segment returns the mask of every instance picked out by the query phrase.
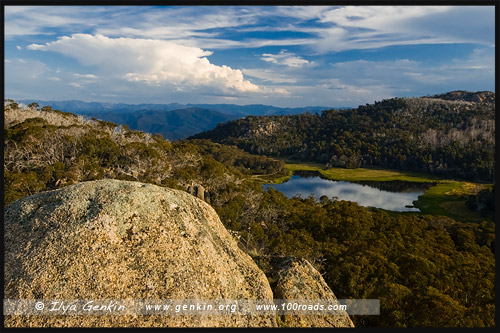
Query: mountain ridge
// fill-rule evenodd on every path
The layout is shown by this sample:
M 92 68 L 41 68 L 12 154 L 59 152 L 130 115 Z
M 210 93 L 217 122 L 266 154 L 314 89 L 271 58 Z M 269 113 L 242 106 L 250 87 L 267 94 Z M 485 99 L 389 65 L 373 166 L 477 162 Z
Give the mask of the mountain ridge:
M 190 136 L 213 128 L 218 124 L 250 115 L 266 115 L 275 114 L 279 115 L 296 114 L 307 112 L 320 112 L 328 107 L 315 106 L 300 108 L 281 108 L 269 105 L 257 104 L 246 105 L 224 104 L 181 104 L 177 103 L 163 104 L 136 104 L 114 103 L 86 102 L 76 100 L 60 101 L 20 100 L 19 102 L 27 105 L 34 102 L 42 107 L 47 105 L 51 108 L 73 113 L 126 125 L 132 129 L 161 135 L 170 140 L 183 139 Z
M 214 110 L 222 113 L 242 115 L 290 114 L 309 112 L 317 112 L 332 108 L 327 106 L 284 107 L 277 107 L 272 105 L 258 104 L 239 105 L 235 104 L 195 104 L 189 103 L 185 104 L 175 103 L 162 104 L 146 103 L 134 104 L 102 102 L 88 102 L 77 100 L 53 101 L 48 101 L 33 99 L 19 99 L 18 102 L 26 104 L 35 102 L 42 106 L 49 105 L 55 109 L 59 109 L 66 112 L 79 113 L 87 112 L 96 113 L 108 111 L 120 112 L 129 111 L 151 110 L 160 111 L 170 111 L 178 109 L 183 109 L 195 107 Z M 339 107 L 339 109 L 344 109 L 347 107 Z
M 103 120 L 126 125 L 133 130 L 138 130 L 155 134 L 160 134 L 169 140 L 173 140 L 182 139 L 188 136 L 207 130 L 211 129 L 218 124 L 239 118 L 239 117 L 221 113 L 213 110 L 192 107 L 184 109 L 178 109 L 167 111 L 144 110 L 138 111 L 116 112 L 88 113 L 85 115 Z

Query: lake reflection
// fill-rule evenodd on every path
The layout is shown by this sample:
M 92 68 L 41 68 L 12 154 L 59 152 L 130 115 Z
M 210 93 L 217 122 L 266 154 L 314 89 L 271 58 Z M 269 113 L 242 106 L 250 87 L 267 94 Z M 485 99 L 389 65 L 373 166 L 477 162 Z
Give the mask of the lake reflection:
M 298 194 L 303 197 L 307 197 L 312 194 L 317 199 L 324 195 L 329 198 L 336 197 L 340 200 L 356 202 L 360 205 L 368 207 L 375 207 L 393 211 L 406 211 L 419 212 L 419 209 L 405 206 L 413 206 L 413 201 L 417 200 L 419 195 L 424 194 L 424 190 L 412 192 L 389 192 L 365 185 L 342 181 L 333 181 L 321 178 L 317 176 L 305 178 L 297 175 L 293 175 L 290 180 L 284 183 L 274 185 L 272 184 L 264 185 L 264 189 L 271 187 L 283 193 L 290 198 Z

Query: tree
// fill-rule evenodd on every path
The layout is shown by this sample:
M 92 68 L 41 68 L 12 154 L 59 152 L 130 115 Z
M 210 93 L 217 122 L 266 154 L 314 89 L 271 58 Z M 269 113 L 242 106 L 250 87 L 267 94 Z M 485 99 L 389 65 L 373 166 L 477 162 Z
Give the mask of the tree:
M 39 108 L 39 104 L 35 102 L 31 102 L 33 103 L 28 104 L 28 108 L 36 110 L 40 109 Z

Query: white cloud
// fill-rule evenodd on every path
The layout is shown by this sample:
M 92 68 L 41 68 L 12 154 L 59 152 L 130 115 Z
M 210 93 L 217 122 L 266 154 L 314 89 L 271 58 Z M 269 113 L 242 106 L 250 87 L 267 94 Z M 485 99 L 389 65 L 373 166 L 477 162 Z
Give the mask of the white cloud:
M 297 56 L 293 53 L 287 53 L 286 50 L 281 50 L 279 54 L 262 54 L 262 60 L 276 64 L 284 65 L 290 67 L 302 67 L 303 65 L 312 64 L 308 60 L 304 59 L 299 56 Z
M 227 6 L 219 7 L 207 7 L 194 6 L 190 7 L 172 7 L 162 10 L 158 9 L 150 10 L 151 8 L 135 13 L 125 13 L 125 21 L 120 24 L 113 23 L 97 27 L 96 32 L 97 33 L 109 36 L 123 36 L 174 40 L 186 38 L 216 38 L 220 32 L 214 32 L 214 29 L 227 28 L 234 28 L 246 24 L 253 24 L 256 20 L 254 15 L 246 13 L 239 7 L 231 7 Z M 130 20 L 131 16 L 135 16 L 133 20 Z M 209 33 L 205 30 L 211 30 Z
M 385 90 L 385 94 L 379 96 L 384 96 L 388 94 L 392 96 L 408 96 L 408 92 L 412 92 L 413 96 L 421 96 L 431 93 L 437 93 L 455 90 L 461 90 L 465 89 L 473 91 L 484 90 L 490 90 L 489 86 L 494 86 L 494 69 L 493 50 L 486 49 L 473 52 L 471 56 L 465 60 L 439 65 L 430 66 L 424 63 L 407 59 L 402 59 L 391 61 L 371 61 L 361 60 L 342 62 L 332 64 L 331 77 L 338 78 L 343 85 L 357 87 L 370 91 L 367 95 L 371 95 L 379 86 Z M 329 85 L 330 88 L 342 88 L 342 85 Z
M 277 83 L 293 83 L 297 82 L 297 78 L 293 77 L 270 70 L 266 69 L 242 69 L 242 72 L 246 75 L 259 79 L 263 81 Z
M 88 7 L 44 6 L 5 6 L 5 30 L 4 34 L 6 39 L 11 39 L 17 36 L 25 35 L 48 34 L 54 34 L 48 29 L 62 27 L 91 26 L 101 21 L 95 16 L 97 8 Z M 88 18 L 89 12 L 93 12 L 94 20 L 89 20 Z
M 376 48 L 394 45 L 434 44 L 459 43 L 477 43 L 484 44 L 491 43 L 495 37 L 488 30 L 494 29 L 494 14 L 493 7 L 479 6 L 475 7 L 461 6 L 347 6 L 321 12 L 319 22 L 332 25 L 328 30 L 323 28 L 316 30 L 321 40 L 315 45 L 321 52 Z M 474 19 L 467 19 L 467 13 L 471 13 Z
M 276 11 L 272 15 L 278 15 L 287 17 L 291 17 L 300 20 L 307 20 L 316 19 L 321 16 L 323 12 L 331 9 L 331 6 L 280 6 L 276 7 Z
M 85 85 L 94 84 L 98 81 L 99 77 L 93 74 L 85 74 L 73 73 L 72 76 L 68 75 L 65 75 L 67 80 L 75 80 L 67 84 L 76 88 L 83 88 Z
M 175 41 L 182 45 L 215 49 L 241 48 L 283 45 L 312 45 L 320 52 L 338 51 L 357 49 L 377 48 L 392 45 L 406 45 L 428 43 L 468 43 L 493 44 L 495 27 L 494 6 L 348 6 L 344 7 L 302 6 L 190 6 L 186 7 L 110 6 L 5 6 L 5 36 L 7 40 L 19 35 L 55 34 L 64 29 L 66 35 L 84 31 L 114 37 L 149 38 Z M 224 32 L 263 31 L 286 31 L 312 34 L 307 38 L 242 38 L 226 36 Z M 312 26 L 310 21 L 317 21 Z
M 274 91 L 273 92 L 278 94 L 285 95 L 291 95 L 291 92 L 285 89 L 281 88 L 276 88 L 272 90 Z
M 91 74 L 80 74 L 76 73 L 72 75 L 74 75 L 74 77 L 84 79 L 98 79 L 98 76 Z
M 5 82 L 7 87 L 9 82 L 9 78 L 15 76 L 19 78 L 26 79 L 33 79 L 37 78 L 50 71 L 50 68 L 44 63 L 40 61 L 34 60 L 25 60 L 20 58 L 18 59 L 5 59 L 5 62 L 9 64 L 6 68 L 6 77 Z
M 71 82 L 67 84 L 69 85 L 76 88 L 83 88 L 83 85 L 81 83 L 75 82 Z
M 234 29 L 240 26 L 250 24 L 256 24 L 260 18 L 260 10 L 249 11 L 237 6 L 186 6 L 155 7 L 145 6 L 5 6 L 5 39 L 11 39 L 25 35 L 56 35 L 64 30 L 66 35 L 73 33 L 80 33 L 84 31 L 114 37 L 147 38 L 169 40 L 188 40 L 189 44 L 180 41 L 178 44 L 215 48 L 202 42 L 214 39 L 213 44 L 219 48 L 233 47 L 233 40 L 227 39 L 218 39 L 219 32 L 214 29 Z
M 490 74 L 494 74 L 495 66 L 495 54 L 494 47 L 488 47 L 484 48 L 475 48 L 470 56 L 465 61 L 461 61 L 457 59 L 453 61 L 453 65 L 462 69 L 484 70 L 492 73 Z
M 34 44 L 27 46 L 31 50 L 54 51 L 75 58 L 85 66 L 94 66 L 107 75 L 119 76 L 129 81 L 143 82 L 153 85 L 171 84 L 178 87 L 201 86 L 222 87 L 227 90 L 233 90 L 241 92 L 259 92 L 260 88 L 244 78 L 242 72 L 224 65 L 218 66 L 211 64 L 206 57 L 213 53 L 198 48 L 180 45 L 174 42 L 148 39 L 116 38 L 111 38 L 101 35 L 75 34 L 70 37 L 66 36 L 44 45 Z
M 495 52 L 495 31 L 494 6 L 356 6 L 340 7 L 300 6 L 187 6 L 158 7 L 136 6 L 5 6 L 5 38 L 12 41 L 6 49 L 6 92 L 14 81 L 19 94 L 37 94 L 41 100 L 52 93 L 53 99 L 80 99 L 88 97 L 141 103 L 145 100 L 187 102 L 220 102 L 221 98 L 245 103 L 254 103 L 258 91 L 258 102 L 284 105 L 290 101 L 295 103 L 340 105 L 370 102 L 386 97 L 412 94 L 416 96 L 458 89 L 494 90 Z M 348 50 L 372 49 L 395 45 L 415 45 L 425 43 L 468 43 L 457 48 L 456 60 L 447 55 L 436 62 L 437 55 L 422 56 L 405 53 L 410 59 L 400 59 L 382 50 L 376 53 L 386 61 L 374 61 L 370 51 L 355 52 L 357 61 L 324 65 L 346 57 L 330 53 Z M 33 50 L 59 52 L 49 57 L 39 57 L 48 63 L 27 60 L 37 56 Z M 231 49 L 245 49 L 256 48 L 243 57 L 231 56 Z M 217 51 L 217 60 L 230 59 L 227 67 L 215 62 L 207 50 Z M 82 65 L 62 60 L 61 54 L 78 60 Z M 30 56 L 22 53 L 27 49 L 32 50 Z M 438 48 L 427 47 L 430 53 Z M 421 64 L 413 59 L 425 59 Z M 56 40 L 56 36 L 69 36 Z M 53 42 L 45 44 L 49 37 Z
M 247 48 L 257 48 L 269 46 L 284 46 L 307 45 L 316 43 L 316 39 L 302 38 L 274 39 L 266 39 L 252 38 L 240 40 L 236 40 L 213 38 L 193 38 L 189 39 L 179 39 L 174 42 L 188 46 L 209 48 L 214 49 L 224 49 Z
M 441 6 L 345 6 L 347 7 L 336 8 L 322 13 L 321 22 L 327 22 L 334 23 L 340 26 L 347 27 L 353 27 L 371 29 L 380 31 L 391 32 L 398 30 L 405 29 L 408 20 L 423 17 L 432 14 L 448 11 L 451 7 Z

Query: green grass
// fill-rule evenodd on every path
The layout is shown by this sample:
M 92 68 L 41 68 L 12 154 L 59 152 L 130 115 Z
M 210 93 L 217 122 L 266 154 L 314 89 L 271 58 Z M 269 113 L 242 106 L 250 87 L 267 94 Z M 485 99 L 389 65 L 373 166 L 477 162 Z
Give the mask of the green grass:
M 481 184 L 469 182 L 455 181 L 443 181 L 430 188 L 414 202 L 414 206 L 420 209 L 421 213 L 432 215 L 444 215 L 459 221 L 465 221 L 480 222 L 486 219 L 478 213 L 467 208 L 465 204 L 468 195 L 476 194 L 478 191 L 493 186 L 490 184 Z
M 285 168 L 285 172 L 276 174 L 269 175 L 253 175 L 252 177 L 258 181 L 264 184 L 279 184 L 283 183 L 287 181 L 292 177 L 293 173 L 293 171 L 286 169 Z
M 311 171 L 318 171 L 324 178 L 332 180 L 355 181 L 392 181 L 396 180 L 414 182 L 433 182 L 441 180 L 441 178 L 417 173 L 403 171 L 374 168 L 359 168 L 353 169 L 335 168 L 323 169 L 318 165 L 308 164 L 304 165 L 298 164 L 286 164 L 286 168 L 292 171 L 306 170 Z
M 480 190 L 491 187 L 493 184 L 484 184 L 448 179 L 426 174 L 405 171 L 384 169 L 380 168 L 358 168 L 354 169 L 332 168 L 326 169 L 323 164 L 311 163 L 298 163 L 295 161 L 285 160 L 285 166 L 289 171 L 288 175 L 280 175 L 280 177 L 265 179 L 269 183 L 278 184 L 287 181 L 292 176 L 294 171 L 317 171 L 326 179 L 342 181 L 393 181 L 395 180 L 413 182 L 433 182 L 438 184 L 431 187 L 414 202 L 414 206 L 420 209 L 420 213 L 410 213 L 406 212 L 403 214 L 417 214 L 440 215 L 447 216 L 457 221 L 474 222 L 479 222 L 486 219 L 477 212 L 472 211 L 466 207 L 465 203 L 468 195 L 476 194 Z

